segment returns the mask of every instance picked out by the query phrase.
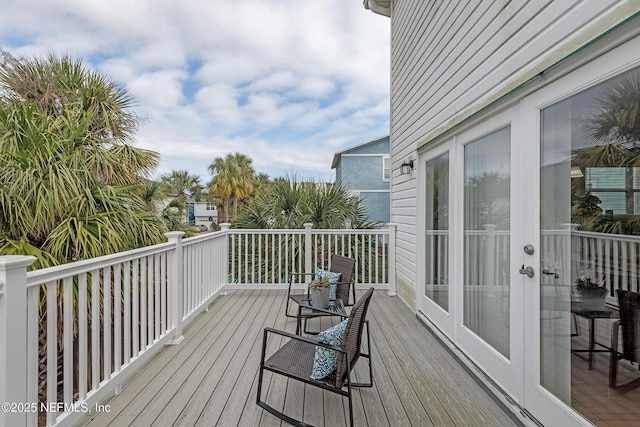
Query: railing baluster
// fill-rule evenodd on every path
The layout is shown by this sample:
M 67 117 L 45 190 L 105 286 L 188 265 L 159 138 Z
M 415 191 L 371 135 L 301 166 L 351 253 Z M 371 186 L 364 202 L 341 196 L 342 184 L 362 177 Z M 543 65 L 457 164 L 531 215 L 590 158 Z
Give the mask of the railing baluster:
M 97 389 L 100 382 L 100 301 L 101 301 L 99 288 L 100 276 L 99 270 L 91 270 L 91 279 L 92 283 L 91 288 L 91 307 L 92 311 L 91 322 L 91 348 L 92 360 L 91 364 L 92 380 L 92 389 Z
M 146 284 L 147 302 L 146 300 L 147 308 L 147 323 L 146 321 L 147 329 L 147 343 L 149 347 L 154 341 L 154 332 L 153 328 L 154 322 L 154 312 L 153 308 L 154 294 L 153 289 L 154 291 L 153 281 L 154 283 L 153 274 L 154 270 L 153 261 L 153 256 L 146 257 L 147 267 L 147 279 Z
M 63 358 L 63 400 L 66 405 L 72 403 L 73 393 L 73 304 L 72 300 L 73 296 L 73 277 L 66 277 L 63 281 Z
M 80 273 L 78 276 L 78 400 L 85 400 L 87 396 L 87 359 L 88 350 L 87 341 L 87 273 Z
M 136 258 L 133 262 L 132 285 L 132 303 L 133 307 L 132 314 L 132 357 L 138 357 L 140 346 L 140 325 L 141 327 L 139 306 L 140 296 L 139 298 L 140 290 L 140 270 L 139 268 L 140 260 Z
M 114 291 L 113 295 L 114 305 L 114 332 L 113 336 L 114 358 L 114 372 L 119 372 L 121 367 L 121 356 L 122 334 L 121 330 L 122 324 L 122 308 L 121 304 L 122 292 L 122 285 L 121 274 L 122 270 L 120 262 L 114 266 Z
M 148 342 L 147 337 L 147 303 L 146 305 L 147 297 L 146 295 L 147 291 L 147 257 L 142 257 L 140 260 L 140 292 L 139 296 L 140 308 L 140 352 L 146 350 Z
M 160 304 L 161 296 L 160 298 L 161 290 L 160 261 L 160 255 L 156 254 L 154 257 L 154 268 L 155 266 L 154 281 L 155 286 L 154 295 L 155 299 L 154 312 L 155 316 L 154 335 L 154 340 L 159 339 L 162 333 L 160 329 L 161 308 Z
M 57 379 L 58 375 L 57 356 L 57 306 L 58 298 L 56 281 L 52 281 L 47 283 L 46 287 L 47 291 L 47 318 L 46 322 L 47 332 L 47 399 L 47 403 L 54 403 L 58 401 L 57 396 Z M 55 425 L 56 413 L 51 411 L 46 414 L 47 425 Z
M 629 263 L 631 271 L 630 272 L 630 279 L 626 285 L 625 289 L 633 291 L 637 291 L 638 276 L 637 247 L 637 243 L 633 242 L 635 243 L 630 243 L 630 252 Z
M 126 365 L 130 362 L 131 352 L 131 301 L 131 262 L 127 260 L 124 264 L 124 282 L 123 286 L 124 298 L 124 357 L 123 363 Z
M 163 335 L 168 331 L 167 312 L 167 258 L 167 254 L 163 253 L 161 256 L 160 267 L 160 306 L 161 316 L 160 320 L 161 326 L 161 335 Z
M 108 380 L 111 376 L 111 362 L 112 358 L 111 351 L 112 346 L 111 345 L 112 334 L 111 327 L 112 316 L 111 307 L 111 266 L 103 268 L 103 298 L 104 302 L 103 307 L 103 375 L 104 380 Z

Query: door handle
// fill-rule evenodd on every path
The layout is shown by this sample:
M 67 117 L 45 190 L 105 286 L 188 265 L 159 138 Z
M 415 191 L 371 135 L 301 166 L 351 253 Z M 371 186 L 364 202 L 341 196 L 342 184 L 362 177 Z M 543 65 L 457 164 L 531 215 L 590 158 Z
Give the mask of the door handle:
M 555 279 L 559 279 L 559 274 L 555 272 L 552 272 L 546 269 L 545 269 L 541 271 L 543 272 L 542 273 L 546 275 L 550 275 L 554 276 Z
M 519 271 L 520 274 L 525 275 L 530 278 L 533 278 L 535 274 L 535 271 L 533 267 L 531 266 L 524 267 L 526 266 L 523 264 Z

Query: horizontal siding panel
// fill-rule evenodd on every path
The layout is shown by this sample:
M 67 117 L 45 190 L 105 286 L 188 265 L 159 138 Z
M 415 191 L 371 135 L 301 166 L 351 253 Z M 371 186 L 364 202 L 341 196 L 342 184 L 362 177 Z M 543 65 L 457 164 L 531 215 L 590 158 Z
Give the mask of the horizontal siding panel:
M 418 148 L 522 83 L 535 76 L 637 11 L 640 1 L 590 0 L 523 0 L 501 1 L 461 0 L 453 2 L 442 0 L 394 0 L 391 21 L 392 46 L 391 59 L 391 126 L 392 192 L 391 221 L 398 224 L 398 277 L 415 286 L 415 246 L 418 167 L 410 177 L 401 176 L 399 169 L 403 161 L 410 159 L 416 161 Z
M 504 9 L 496 11 L 497 2 L 490 3 L 489 9 L 475 8 L 475 14 L 481 16 L 472 27 L 460 31 L 456 25 L 437 29 L 450 41 L 448 49 L 457 49 L 454 62 L 442 61 L 442 49 L 425 52 L 429 45 L 423 40 L 424 47 L 413 53 L 413 63 L 400 63 L 394 64 L 396 74 L 392 74 L 392 104 L 394 145 L 405 147 L 413 146 L 432 131 L 452 119 L 461 111 L 470 110 L 470 106 L 482 100 L 487 102 L 523 79 L 534 75 L 599 34 L 579 35 L 586 24 L 602 20 L 611 25 L 622 19 L 615 8 L 620 2 L 611 1 L 555 1 L 510 2 Z M 423 21 L 434 22 L 432 16 L 426 16 Z M 443 63 L 447 66 L 442 72 L 438 69 Z M 423 71 L 417 72 L 416 66 L 421 66 Z M 563 44 L 558 40 L 569 41 Z

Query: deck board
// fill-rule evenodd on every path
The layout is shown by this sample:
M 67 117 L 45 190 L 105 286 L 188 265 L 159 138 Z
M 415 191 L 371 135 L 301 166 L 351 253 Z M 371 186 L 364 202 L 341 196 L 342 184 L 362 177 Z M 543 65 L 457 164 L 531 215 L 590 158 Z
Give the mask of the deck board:
M 284 316 L 285 292 L 271 290 L 234 290 L 220 297 L 184 331 L 185 339 L 180 345 L 166 347 L 123 387 L 122 393 L 108 401 L 111 411 L 93 415 L 94 419 L 85 419 L 79 424 L 93 427 L 129 425 L 190 426 L 277 426 L 288 425 L 255 405 L 257 389 L 258 369 L 264 326 L 295 332 L 295 320 Z M 354 416 L 356 425 L 395 426 L 401 425 L 438 426 L 511 426 L 515 424 L 459 365 L 398 298 L 390 298 L 383 292 L 375 292 L 367 317 L 371 323 L 374 388 L 354 389 Z M 348 409 L 345 399 L 337 395 L 265 372 L 263 396 L 267 395 L 270 403 L 295 417 L 302 417 L 305 422 L 321 426 L 347 425 Z M 356 380 L 364 380 L 367 375 L 366 362 L 363 358 L 356 368 Z M 322 319 L 321 325 L 313 321 L 311 328 L 326 327 L 331 319 Z M 267 353 L 280 344 L 281 338 L 269 342 Z

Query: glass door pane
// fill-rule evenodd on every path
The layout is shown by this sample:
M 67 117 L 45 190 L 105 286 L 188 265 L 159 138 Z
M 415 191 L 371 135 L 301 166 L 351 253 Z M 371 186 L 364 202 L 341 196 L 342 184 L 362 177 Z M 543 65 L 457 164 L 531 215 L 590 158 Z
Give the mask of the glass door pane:
M 426 215 L 425 238 L 426 257 L 425 262 L 425 295 L 447 312 L 449 308 L 449 181 L 449 154 L 447 153 L 426 162 Z
M 540 353 L 541 385 L 564 402 L 598 425 L 637 425 L 640 414 L 640 387 L 624 392 L 610 388 L 611 367 L 617 367 L 617 381 L 623 382 L 640 377 L 640 371 L 625 361 L 614 363 L 611 351 L 622 351 L 623 331 L 614 328 L 613 324 L 618 318 L 618 291 L 638 292 L 640 280 L 640 179 L 640 72 L 636 69 L 573 96 L 544 109 L 541 114 L 541 153 L 540 268 Z M 635 342 L 635 351 L 639 351 L 640 342 Z
M 509 323 L 510 303 L 509 298 L 510 250 L 510 128 L 506 127 L 466 145 L 464 152 L 464 309 L 463 324 L 507 358 L 510 352 Z

